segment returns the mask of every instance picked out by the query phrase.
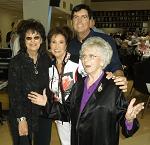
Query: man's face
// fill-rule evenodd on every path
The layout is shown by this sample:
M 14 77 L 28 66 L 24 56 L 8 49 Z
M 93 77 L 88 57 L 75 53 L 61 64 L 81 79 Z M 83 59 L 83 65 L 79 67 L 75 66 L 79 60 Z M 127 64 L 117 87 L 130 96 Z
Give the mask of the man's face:
M 90 18 L 89 18 L 87 10 L 83 9 L 82 9 L 79 11 L 74 13 L 72 21 L 73 27 L 76 33 L 87 33 L 90 29 Z

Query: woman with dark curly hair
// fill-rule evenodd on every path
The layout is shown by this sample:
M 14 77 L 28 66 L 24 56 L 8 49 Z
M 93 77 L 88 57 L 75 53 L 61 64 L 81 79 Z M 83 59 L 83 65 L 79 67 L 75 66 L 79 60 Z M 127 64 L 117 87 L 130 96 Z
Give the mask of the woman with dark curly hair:
M 40 106 L 36 105 L 29 101 L 27 97 L 31 91 L 35 91 L 43 95 L 44 90 L 48 87 L 49 81 L 48 70 L 50 62 L 50 59 L 47 53 L 46 48 L 46 42 L 45 29 L 41 23 L 33 19 L 29 19 L 24 21 L 24 23 L 20 29 L 19 34 L 20 50 L 18 54 L 11 60 L 9 68 L 8 83 L 8 90 L 10 102 L 10 113 L 9 117 L 10 125 L 13 141 L 13 145 L 20 145 L 21 137 L 27 136 L 31 145 L 32 140 L 35 145 L 49 145 L 50 143 L 51 127 L 51 123 L 50 119 L 44 118 L 44 114 L 42 113 L 42 109 Z

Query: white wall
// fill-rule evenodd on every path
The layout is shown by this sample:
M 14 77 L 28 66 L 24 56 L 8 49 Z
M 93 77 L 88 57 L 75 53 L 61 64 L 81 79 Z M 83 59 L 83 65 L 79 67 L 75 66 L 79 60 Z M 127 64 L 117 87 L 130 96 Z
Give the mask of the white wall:
M 0 29 L 2 32 L 2 45 L 3 47 L 7 47 L 5 40 L 6 40 L 6 36 L 7 32 L 11 30 L 11 23 L 18 19 L 22 19 L 22 14 L 17 12 L 5 10 L 6 9 L 0 9 Z
M 46 32 L 48 28 L 48 18 L 49 4 L 49 0 L 33 0 L 35 1 L 27 0 L 23 0 L 23 17 L 24 19 L 28 19 L 33 18 L 38 20 L 45 26 Z

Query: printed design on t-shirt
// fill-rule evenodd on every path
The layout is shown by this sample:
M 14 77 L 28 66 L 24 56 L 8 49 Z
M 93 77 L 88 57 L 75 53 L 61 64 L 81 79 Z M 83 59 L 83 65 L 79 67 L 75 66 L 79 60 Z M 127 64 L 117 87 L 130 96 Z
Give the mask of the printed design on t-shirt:
M 68 72 L 64 74 L 62 78 L 62 85 L 65 95 L 68 95 L 69 94 L 74 83 L 73 77 L 73 73 L 72 72 Z

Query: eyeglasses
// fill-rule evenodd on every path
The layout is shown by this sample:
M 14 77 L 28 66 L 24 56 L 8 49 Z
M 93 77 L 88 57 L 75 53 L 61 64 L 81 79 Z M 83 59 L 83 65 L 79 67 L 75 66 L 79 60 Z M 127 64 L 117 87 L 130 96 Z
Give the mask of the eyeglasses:
M 99 56 L 98 56 L 90 54 L 91 55 L 80 55 L 80 59 L 83 60 L 87 59 L 92 60 L 93 60 L 98 57 L 101 57 Z
M 39 36 L 34 36 L 36 37 L 28 37 L 24 38 L 28 41 L 31 41 L 33 39 L 37 41 L 38 40 L 42 37 Z

